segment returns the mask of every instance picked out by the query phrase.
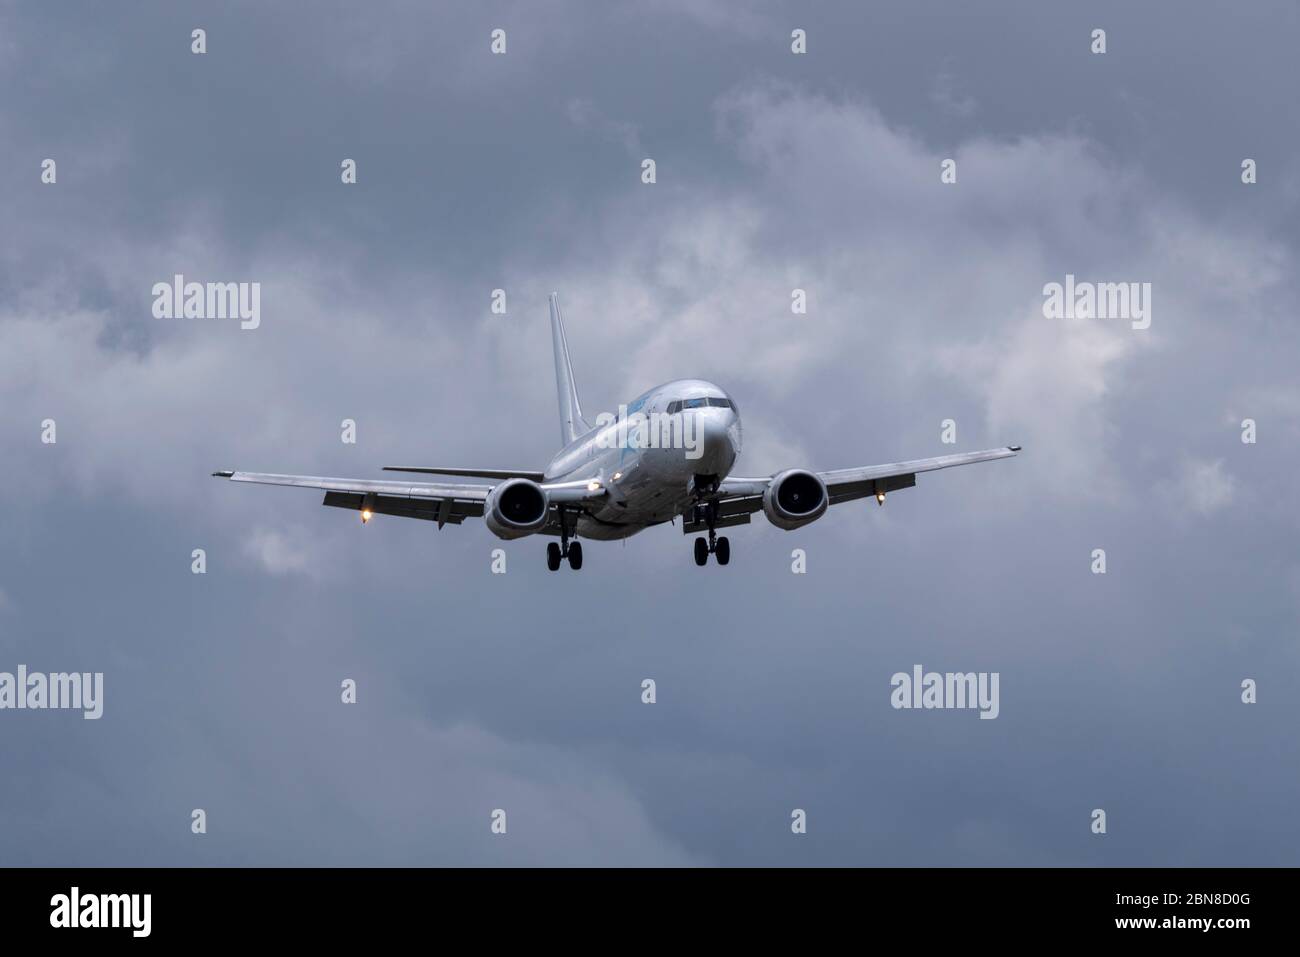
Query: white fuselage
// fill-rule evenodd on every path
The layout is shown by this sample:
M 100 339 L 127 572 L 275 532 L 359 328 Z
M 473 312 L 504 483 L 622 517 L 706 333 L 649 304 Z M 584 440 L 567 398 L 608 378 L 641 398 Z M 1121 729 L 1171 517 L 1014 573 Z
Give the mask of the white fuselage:
M 693 380 L 677 380 L 654 388 L 626 405 L 625 415 L 603 417 L 595 428 L 576 438 L 554 457 L 544 472 L 547 483 L 597 479 L 609 491 L 607 496 L 592 504 L 577 522 L 577 534 L 593 540 L 620 539 L 680 515 L 696 501 L 697 478 L 720 480 L 728 475 L 742 446 L 739 415 L 727 392 L 710 382 Z

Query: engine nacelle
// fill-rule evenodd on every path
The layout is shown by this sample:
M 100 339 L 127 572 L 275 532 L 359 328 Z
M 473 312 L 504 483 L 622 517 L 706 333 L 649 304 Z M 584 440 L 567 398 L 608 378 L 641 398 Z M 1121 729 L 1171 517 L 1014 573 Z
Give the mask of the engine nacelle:
M 778 474 L 771 481 L 763 497 L 763 509 L 769 521 L 774 525 L 785 530 L 793 530 L 816 520 L 826 511 L 829 503 L 829 495 L 825 484 L 819 476 L 806 470 L 792 469 Z
M 485 524 L 498 538 L 510 540 L 538 532 L 546 525 L 549 509 L 547 492 L 532 480 L 514 477 L 496 486 L 489 493 L 484 504 Z

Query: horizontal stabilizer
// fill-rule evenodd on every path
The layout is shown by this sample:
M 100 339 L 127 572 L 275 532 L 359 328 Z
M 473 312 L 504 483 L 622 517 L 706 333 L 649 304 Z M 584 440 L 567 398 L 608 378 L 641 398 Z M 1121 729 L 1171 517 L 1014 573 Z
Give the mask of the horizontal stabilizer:
M 539 483 L 544 480 L 544 473 L 539 471 L 456 468 L 422 467 L 386 467 L 382 470 L 413 473 L 434 474 L 469 477 L 477 477 L 502 480 L 513 478 L 525 478 Z

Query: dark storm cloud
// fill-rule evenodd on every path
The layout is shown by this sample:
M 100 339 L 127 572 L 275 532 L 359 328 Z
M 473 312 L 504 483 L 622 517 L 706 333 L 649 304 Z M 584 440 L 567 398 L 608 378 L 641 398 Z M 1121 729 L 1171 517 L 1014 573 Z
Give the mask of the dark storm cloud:
M 939 5 L 521 4 L 414 5 L 15 6 L 3 12 L 3 202 L 11 225 L 0 248 L 0 384 L 8 474 L 0 581 L 0 667 L 105 672 L 105 716 L 0 713 L 0 754 L 14 787 L 0 801 L 0 859 L 10 863 L 1124 863 L 1294 863 L 1296 625 L 1300 602 L 1294 499 L 1300 393 L 1295 384 L 1296 139 L 1292 8 L 1098 5 L 1084 14 L 1010 3 L 985 11 Z M 608 410 L 656 380 L 704 374 L 734 391 L 745 420 L 744 474 L 940 455 L 939 421 L 957 419 L 960 450 L 1023 441 L 1021 459 L 927 477 L 884 507 L 849 505 L 803 532 L 737 528 L 732 568 L 696 570 L 676 528 L 592 549 L 581 575 L 546 573 L 538 541 L 500 543 L 479 526 L 434 529 L 323 511 L 314 493 L 234 487 L 205 477 L 215 467 L 369 476 L 393 461 L 536 468 L 552 450 L 555 415 L 544 293 L 560 288 L 586 407 Z M 262 328 L 153 320 L 150 286 L 175 274 L 263 283 Z M 1044 319 L 1041 288 L 1065 275 L 1154 283 L 1153 327 Z M 1001 716 L 890 709 L 889 675 L 912 667 L 1001 672 Z M 809 316 L 789 315 L 791 288 L 809 289 Z M 1111 815 L 1105 839 L 1087 833 L 1092 807 Z M 1087 54 L 1092 27 L 1107 28 L 1110 53 Z M 509 54 L 489 56 L 488 31 L 507 29 Z M 1242 157 L 1260 160 L 1258 186 L 1238 181 Z M 1243 677 L 1260 681 L 1260 704 L 1238 703 Z M 958 186 L 938 184 L 942 158 L 958 159 Z M 809 810 L 809 835 L 789 833 L 791 808 Z M 38 183 L 43 157 L 59 159 L 58 185 Z M 189 834 L 193 807 L 209 810 L 210 834 Z M 358 446 L 337 441 L 342 418 L 358 420 Z M 508 837 L 487 831 L 495 807 L 509 811 Z M 809 54 L 788 53 L 794 26 L 809 31 Z M 639 184 L 641 157 L 657 159 L 659 183 Z M 358 185 L 338 183 L 342 158 L 358 160 Z M 39 422 L 58 419 L 58 445 L 40 445 Z M 487 311 L 495 287 L 509 292 L 508 317 Z M 1259 419 L 1258 445 L 1238 440 L 1243 417 Z M 338 703 L 342 678 L 358 680 L 358 704 Z M 189 574 L 194 547 L 208 549 L 208 575 Z M 195 26 L 208 29 L 208 54 L 188 53 Z M 508 575 L 488 574 L 495 547 L 509 553 Z M 1095 547 L 1108 550 L 1107 576 L 1087 571 Z M 808 551 L 808 575 L 789 574 L 794 547 Z M 640 704 L 642 678 L 658 681 L 658 704 Z

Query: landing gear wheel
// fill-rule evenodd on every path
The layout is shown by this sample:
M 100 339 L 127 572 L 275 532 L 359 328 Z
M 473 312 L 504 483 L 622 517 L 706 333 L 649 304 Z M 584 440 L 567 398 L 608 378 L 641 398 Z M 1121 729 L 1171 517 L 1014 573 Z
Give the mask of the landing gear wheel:
M 547 566 L 550 571 L 555 571 L 559 569 L 561 562 L 561 552 L 559 544 L 551 541 L 547 546 Z
M 581 542 L 573 541 L 568 548 L 568 559 L 571 570 L 581 570 L 583 557 Z
M 707 562 L 709 551 L 707 541 L 702 537 L 696 537 L 694 544 L 694 555 L 695 561 L 698 566 L 704 566 Z
M 730 553 L 729 539 L 724 536 L 717 538 L 715 549 L 715 556 L 718 564 L 724 566 L 729 563 Z

